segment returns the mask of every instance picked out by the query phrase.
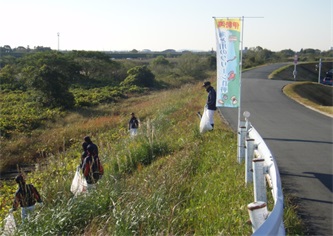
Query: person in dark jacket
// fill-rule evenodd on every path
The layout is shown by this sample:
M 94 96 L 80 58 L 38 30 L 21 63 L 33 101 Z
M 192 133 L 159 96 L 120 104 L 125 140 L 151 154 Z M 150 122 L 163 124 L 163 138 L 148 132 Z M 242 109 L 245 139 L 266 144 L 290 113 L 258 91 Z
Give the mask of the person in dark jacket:
M 98 155 L 95 154 L 95 147 L 92 145 L 88 145 L 87 150 L 88 154 L 84 160 L 82 167 L 82 171 L 88 185 L 87 188 L 88 191 L 94 188 L 94 186 L 100 178 L 104 173 L 104 171 L 99 159 Z
M 11 211 L 13 211 L 17 210 L 20 205 L 21 207 L 21 214 L 22 224 L 26 219 L 30 220 L 29 219 L 30 214 L 34 211 L 36 202 L 41 203 L 42 203 L 42 200 L 36 188 L 31 184 L 26 184 L 24 177 L 20 174 L 21 175 L 16 176 L 15 180 L 16 182 L 19 186 L 19 188 L 15 194 L 13 205 Z
M 93 155 L 97 155 L 98 157 L 98 149 L 97 145 L 92 142 L 90 137 L 89 136 L 85 136 L 84 139 L 84 141 L 87 143 L 87 147 L 89 144 L 93 149 Z
M 209 120 L 212 127 L 214 128 L 214 114 L 217 108 L 216 105 L 216 92 L 214 88 L 212 87 L 210 82 L 209 81 L 205 81 L 207 82 L 204 82 L 202 88 L 203 86 L 206 90 L 208 94 L 207 101 L 205 106 L 207 109 Z
M 132 137 L 136 135 L 137 135 L 137 130 L 139 126 L 139 122 L 134 113 L 131 113 L 131 118 L 129 122 L 129 130 Z

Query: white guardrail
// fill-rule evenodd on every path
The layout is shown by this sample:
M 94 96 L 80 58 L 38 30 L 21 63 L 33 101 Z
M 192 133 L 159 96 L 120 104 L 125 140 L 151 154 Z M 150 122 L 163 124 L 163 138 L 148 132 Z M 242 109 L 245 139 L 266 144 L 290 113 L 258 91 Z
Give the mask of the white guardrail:
M 240 129 L 238 133 L 239 150 L 238 159 L 239 163 L 245 160 L 245 180 L 246 184 L 253 182 L 254 186 L 254 202 L 248 204 L 248 210 L 252 226 L 253 234 L 254 236 L 261 235 L 285 235 L 285 230 L 283 222 L 283 214 L 284 202 L 280 176 L 277 164 L 274 158 L 263 139 L 254 127 L 253 128 L 248 119 L 249 114 L 244 113 L 245 121 L 240 121 Z M 274 200 L 274 207 L 270 213 L 267 209 L 267 203 L 266 182 L 270 188 L 272 196 Z

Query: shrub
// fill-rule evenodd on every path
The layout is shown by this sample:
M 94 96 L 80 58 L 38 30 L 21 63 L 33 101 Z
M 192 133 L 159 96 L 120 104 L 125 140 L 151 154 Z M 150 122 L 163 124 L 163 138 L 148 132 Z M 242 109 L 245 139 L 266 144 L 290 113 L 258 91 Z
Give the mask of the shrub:
M 155 83 L 155 77 L 153 73 L 149 70 L 147 66 L 137 66 L 127 71 L 129 72 L 127 72 L 128 75 L 125 80 L 121 83 L 121 85 L 126 86 L 136 85 L 142 87 L 153 87 Z

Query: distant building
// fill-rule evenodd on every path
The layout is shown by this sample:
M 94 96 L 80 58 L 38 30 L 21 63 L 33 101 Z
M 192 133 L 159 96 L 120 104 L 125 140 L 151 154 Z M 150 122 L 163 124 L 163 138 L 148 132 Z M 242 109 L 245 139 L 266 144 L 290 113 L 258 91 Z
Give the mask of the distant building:
M 51 48 L 49 47 L 38 46 L 33 48 L 37 51 L 51 51 Z
M 21 46 L 18 47 L 14 50 L 24 52 L 27 50 L 25 47 Z
M 5 53 L 10 53 L 12 50 L 10 46 L 8 45 L 4 45 L 3 49 Z
M 176 50 L 172 49 L 169 49 L 162 51 L 162 53 L 176 53 Z

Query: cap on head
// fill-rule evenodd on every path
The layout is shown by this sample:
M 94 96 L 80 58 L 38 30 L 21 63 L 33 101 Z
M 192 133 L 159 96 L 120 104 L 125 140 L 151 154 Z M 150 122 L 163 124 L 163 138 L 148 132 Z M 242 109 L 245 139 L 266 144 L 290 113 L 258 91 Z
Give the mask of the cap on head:
M 21 174 L 15 177 L 16 184 L 17 183 L 24 183 L 25 182 L 24 178 Z
M 135 115 L 132 111 L 131 115 Z
M 208 81 L 207 81 L 203 83 L 202 87 L 210 86 L 212 84 Z

